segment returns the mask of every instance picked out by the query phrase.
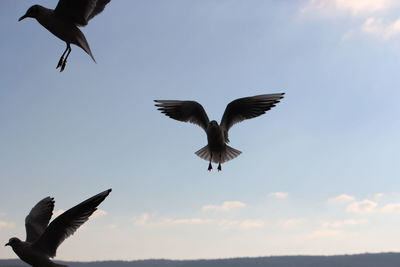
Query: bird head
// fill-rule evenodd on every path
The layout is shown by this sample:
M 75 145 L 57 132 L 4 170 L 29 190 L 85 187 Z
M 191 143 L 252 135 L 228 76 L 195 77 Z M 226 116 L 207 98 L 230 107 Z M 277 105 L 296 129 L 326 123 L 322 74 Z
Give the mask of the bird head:
M 25 14 L 21 17 L 20 17 L 18 21 L 20 21 L 28 17 L 35 18 L 37 17 L 39 13 L 40 7 L 39 5 L 34 5 L 30 7 Z
M 211 121 L 210 122 L 210 126 L 214 127 L 218 127 L 219 126 L 217 122 L 218 121 L 213 120 Z
M 9 246 L 13 247 L 20 243 L 22 241 L 15 237 L 12 238 L 10 238 L 8 243 L 6 244 L 5 245 L 5 246 Z

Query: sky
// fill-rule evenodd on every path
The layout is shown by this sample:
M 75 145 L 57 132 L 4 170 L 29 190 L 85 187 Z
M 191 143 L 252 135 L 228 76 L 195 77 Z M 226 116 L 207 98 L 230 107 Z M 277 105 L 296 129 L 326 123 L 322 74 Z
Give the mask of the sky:
M 56 259 L 85 261 L 96 260 L 127 260 L 156 258 L 185 259 L 243 257 L 278 255 L 324 255 L 352 253 L 400 251 L 400 168 L 398 162 L 400 147 L 399 105 L 400 29 L 399 2 L 394 0 L 168 0 L 114 0 L 83 29 L 98 64 L 74 45 L 65 70 L 62 74 L 55 67 L 66 45 L 32 19 L 17 21 L 33 3 L 54 9 L 56 1 L 2 0 L 0 4 L 0 79 L 0 241 L 6 243 L 10 237 L 25 238 L 24 218 L 38 201 L 47 196 L 55 197 L 57 214 L 108 188 L 114 189 L 89 221 L 59 247 Z M 285 92 L 285 98 L 265 115 L 236 125 L 230 131 L 230 145 L 243 152 L 238 158 L 224 164 L 221 172 L 207 172 L 208 163 L 193 153 L 207 144 L 207 138 L 200 127 L 169 119 L 154 108 L 153 99 L 195 100 L 203 105 L 210 118 L 219 121 L 227 104 L 240 97 Z M 16 258 L 10 247 L 0 246 L 0 258 Z

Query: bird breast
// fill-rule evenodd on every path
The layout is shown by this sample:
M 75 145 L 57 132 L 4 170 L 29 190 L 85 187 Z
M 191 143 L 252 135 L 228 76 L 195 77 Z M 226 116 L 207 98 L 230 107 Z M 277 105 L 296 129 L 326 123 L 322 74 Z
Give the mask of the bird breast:
M 76 36 L 80 36 L 81 32 L 74 23 L 56 16 L 53 10 L 44 8 L 36 18 L 39 23 L 57 37 L 62 40 L 68 43 L 72 43 L 76 44 L 78 41 Z
M 207 132 L 208 144 L 209 148 L 213 151 L 218 151 L 224 148 L 225 144 L 225 141 L 223 133 L 221 129 L 218 125 L 216 126 L 211 125 L 207 128 Z

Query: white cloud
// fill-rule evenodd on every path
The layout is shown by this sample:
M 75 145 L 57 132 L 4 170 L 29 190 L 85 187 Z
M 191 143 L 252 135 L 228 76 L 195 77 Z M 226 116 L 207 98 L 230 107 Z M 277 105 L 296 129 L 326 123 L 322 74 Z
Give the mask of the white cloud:
M 389 39 L 400 33 L 400 19 L 398 19 L 394 21 L 389 23 L 385 23 L 385 21 L 381 18 L 369 17 L 371 18 L 367 18 L 361 28 L 364 33 L 367 33 L 383 39 Z
M 188 218 L 186 219 L 167 219 L 162 222 L 165 224 L 210 224 L 214 223 L 214 220 L 210 219 L 196 218 Z
M 353 219 L 347 219 L 347 220 L 328 222 L 323 222 L 322 225 L 323 227 L 328 228 L 340 228 L 346 226 L 352 226 L 356 225 L 365 224 L 368 222 L 366 219 L 357 219 L 359 220 Z
M 311 239 L 328 238 L 335 238 L 339 237 L 343 235 L 343 232 L 339 230 L 331 229 L 318 229 L 309 234 L 307 237 Z
M 379 200 L 385 196 L 385 194 L 383 193 L 376 193 L 376 195 L 375 193 L 373 197 L 374 199 L 374 200 L 378 201 Z
M 343 194 L 340 195 L 329 199 L 328 202 L 333 203 L 344 203 L 348 202 L 356 200 L 355 199 L 355 197 L 349 195 Z
M 108 214 L 105 210 L 99 209 L 97 209 L 92 215 L 90 218 L 92 219 L 100 217 Z
M 14 228 L 15 226 L 16 225 L 12 222 L 2 221 L 0 219 L 0 229 Z
M 367 199 L 360 201 L 351 203 L 347 206 L 346 211 L 350 213 L 362 214 L 366 214 L 375 212 L 378 204 L 376 202 Z
M 288 197 L 289 193 L 287 192 L 272 192 L 274 193 L 270 193 L 269 196 L 279 199 L 286 199 Z
M 242 202 L 238 201 L 226 201 L 222 203 L 224 204 L 218 205 L 206 205 L 202 207 L 202 210 L 205 211 L 229 211 L 233 209 L 240 208 L 242 208 L 246 206 L 246 204 Z
M 134 223 L 139 226 L 151 225 L 152 226 L 162 226 L 185 225 L 214 225 L 219 227 L 225 230 L 232 229 L 243 229 L 243 230 L 263 227 L 265 224 L 263 220 L 252 219 L 242 220 L 231 220 L 219 219 L 221 220 L 206 218 L 200 218 L 196 217 L 192 218 L 157 218 L 153 216 L 148 213 L 144 213 L 134 218 Z
M 321 16 L 334 16 L 340 13 L 348 13 L 354 16 L 364 15 L 371 14 L 383 11 L 395 7 L 395 1 L 391 0 L 309 0 L 305 6 L 301 10 L 302 13 L 313 13 Z
M 335 6 L 337 9 L 346 11 L 346 10 L 350 11 L 353 15 L 357 15 L 361 13 L 371 13 L 376 12 L 387 9 L 391 7 L 392 7 L 393 1 L 391 0 L 334 0 Z M 327 0 L 330 1 L 332 0 Z
M 297 227 L 306 220 L 303 218 L 290 218 L 292 219 L 283 220 L 278 223 L 282 228 L 288 229 L 292 229 Z
M 133 222 L 134 220 L 134 224 L 139 225 L 145 225 L 149 223 L 151 215 L 148 213 L 144 213 L 136 217 L 134 217 Z
M 265 223 L 263 220 L 243 220 L 239 225 L 240 228 L 243 229 L 261 228 L 262 227 L 266 224 Z
M 382 207 L 381 212 L 386 213 L 391 213 L 400 211 L 400 203 L 390 203 L 392 204 L 388 204 Z

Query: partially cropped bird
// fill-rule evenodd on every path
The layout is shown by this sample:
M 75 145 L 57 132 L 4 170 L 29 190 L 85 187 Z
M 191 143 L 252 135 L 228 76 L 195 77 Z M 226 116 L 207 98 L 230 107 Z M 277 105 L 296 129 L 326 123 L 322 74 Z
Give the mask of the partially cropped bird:
M 49 9 L 39 5 L 34 5 L 27 10 L 26 14 L 19 18 L 20 21 L 28 17 L 34 18 L 44 27 L 60 39 L 66 42 L 66 48 L 58 62 L 57 67 L 62 72 L 65 68 L 68 56 L 72 50 L 70 45 L 75 44 L 81 48 L 96 62 L 91 51 L 88 43 L 84 35 L 77 26 L 86 26 L 90 19 L 103 11 L 105 7 L 111 0 L 59 0 L 58 4 L 55 9 Z
M 50 258 L 55 257 L 58 246 L 67 238 L 73 234 L 80 226 L 86 222 L 93 213 L 97 210 L 97 206 L 110 194 L 111 188 L 86 200 L 55 218 L 49 225 L 53 212 L 54 206 L 54 198 L 46 197 L 35 205 L 25 219 L 26 237 L 26 241 L 22 241 L 15 237 L 11 238 L 5 246 L 10 246 L 20 259 L 34 267 L 63 267 L 67 266 L 52 262 Z
M 158 109 L 167 116 L 178 121 L 189 122 L 196 124 L 203 128 L 207 134 L 208 144 L 201 149 L 194 153 L 204 160 L 209 161 L 208 171 L 212 171 L 212 166 L 211 162 L 218 163 L 218 171 L 222 170 L 221 164 L 237 157 L 242 152 L 227 145 L 229 141 L 228 134 L 229 129 L 235 124 L 244 120 L 260 116 L 280 102 L 285 93 L 277 93 L 275 94 L 267 94 L 237 99 L 228 104 L 222 117 L 220 125 L 214 120 L 210 121 L 203 107 L 198 102 L 192 101 L 168 100 L 154 100 Z

